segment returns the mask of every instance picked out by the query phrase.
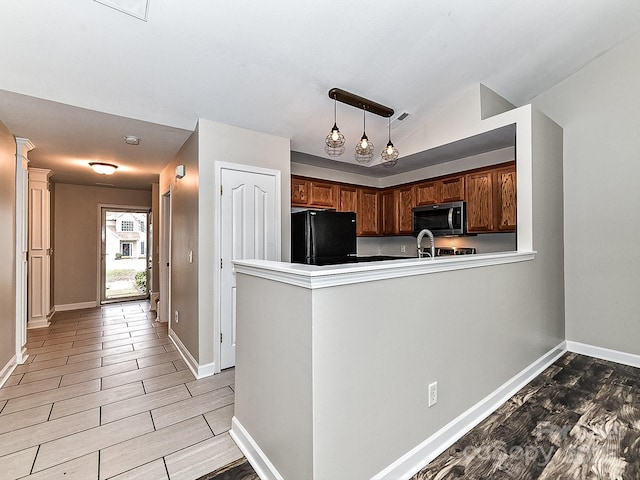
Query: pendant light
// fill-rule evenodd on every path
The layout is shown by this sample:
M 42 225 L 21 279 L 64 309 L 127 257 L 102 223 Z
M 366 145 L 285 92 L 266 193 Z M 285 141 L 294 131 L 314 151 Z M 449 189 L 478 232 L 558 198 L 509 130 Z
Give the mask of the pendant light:
M 366 111 L 367 110 L 363 109 L 363 134 L 360 140 L 357 144 L 355 148 L 355 158 L 359 163 L 368 164 L 372 160 L 373 156 L 374 146 L 372 142 L 368 138 L 366 135 Z
M 334 96 L 334 125 L 325 140 L 325 151 L 328 155 L 333 156 L 339 156 L 343 154 L 345 150 L 345 139 L 344 135 L 340 132 L 337 126 L 336 113 L 336 109 L 337 101 Z
M 381 153 L 382 163 L 384 167 L 390 168 L 396 165 L 398 160 L 399 152 L 397 148 L 392 144 L 390 136 L 390 116 L 388 119 L 388 125 L 389 139 L 387 144 L 385 148 Z

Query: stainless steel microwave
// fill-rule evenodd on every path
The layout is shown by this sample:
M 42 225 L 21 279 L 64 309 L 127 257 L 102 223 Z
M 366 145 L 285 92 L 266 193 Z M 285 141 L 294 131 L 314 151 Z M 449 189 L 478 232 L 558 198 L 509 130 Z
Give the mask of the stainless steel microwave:
M 417 235 L 421 230 L 426 229 L 430 230 L 434 236 L 459 235 L 466 235 L 466 206 L 464 201 L 429 205 L 416 207 L 412 209 L 412 222 L 414 235 Z

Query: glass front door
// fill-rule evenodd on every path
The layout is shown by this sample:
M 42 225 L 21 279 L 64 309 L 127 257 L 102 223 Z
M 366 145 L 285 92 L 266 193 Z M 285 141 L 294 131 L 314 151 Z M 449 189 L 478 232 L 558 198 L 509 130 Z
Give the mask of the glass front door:
M 140 210 L 102 208 L 102 234 L 101 273 L 102 285 L 101 302 L 134 300 L 148 297 L 148 250 L 146 246 L 148 235 L 148 224 L 149 212 Z

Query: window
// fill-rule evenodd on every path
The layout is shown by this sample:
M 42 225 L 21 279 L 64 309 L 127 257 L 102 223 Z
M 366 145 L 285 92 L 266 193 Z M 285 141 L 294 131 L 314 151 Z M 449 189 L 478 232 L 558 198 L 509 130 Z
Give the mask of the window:
M 124 257 L 129 257 L 131 256 L 132 244 L 128 242 L 126 243 L 122 243 L 121 246 L 121 255 Z
M 133 232 L 134 230 L 134 222 L 132 221 L 127 221 L 123 220 L 122 222 L 121 220 L 121 231 L 126 231 Z
M 141 256 L 145 255 L 145 243 L 144 241 L 140 241 L 140 254 Z

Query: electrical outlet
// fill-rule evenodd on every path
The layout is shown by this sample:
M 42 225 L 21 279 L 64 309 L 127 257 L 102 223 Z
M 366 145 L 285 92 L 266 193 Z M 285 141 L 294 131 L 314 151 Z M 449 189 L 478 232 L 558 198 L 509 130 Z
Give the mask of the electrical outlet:
M 400 251 L 402 252 L 400 253 L 406 253 L 406 247 L 405 245 L 401 245 Z
M 174 322 L 177 323 L 179 322 L 179 312 L 176 310 L 174 313 Z
M 437 403 L 437 382 L 432 382 L 434 383 L 429 384 L 428 389 L 428 406 L 431 407 Z

